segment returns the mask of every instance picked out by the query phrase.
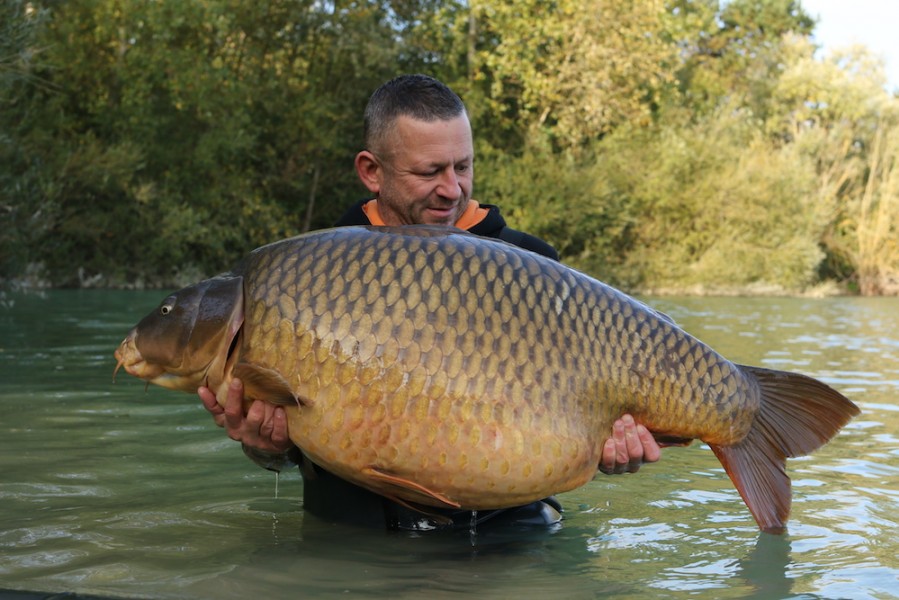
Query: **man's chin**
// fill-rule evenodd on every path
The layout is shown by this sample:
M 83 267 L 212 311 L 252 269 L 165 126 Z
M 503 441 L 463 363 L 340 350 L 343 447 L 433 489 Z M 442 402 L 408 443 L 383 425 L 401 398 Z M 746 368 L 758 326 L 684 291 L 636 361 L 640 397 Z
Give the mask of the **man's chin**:
M 431 225 L 454 226 L 458 219 L 459 218 L 458 211 L 454 209 L 445 210 L 435 209 L 426 209 L 422 215 L 421 223 Z

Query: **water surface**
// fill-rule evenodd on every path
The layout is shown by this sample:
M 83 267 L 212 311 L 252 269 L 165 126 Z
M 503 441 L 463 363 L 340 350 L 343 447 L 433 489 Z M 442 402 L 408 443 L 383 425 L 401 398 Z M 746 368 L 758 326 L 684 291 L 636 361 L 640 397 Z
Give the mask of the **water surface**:
M 605 476 L 560 497 L 566 509 L 562 526 L 549 531 L 484 531 L 422 536 L 359 529 L 323 522 L 302 512 L 301 481 L 293 472 L 276 479 L 247 460 L 192 396 L 145 385 L 124 374 L 112 385 L 113 350 L 130 327 L 162 298 L 159 292 L 53 291 L 0 297 L 0 588 L 48 593 L 68 592 L 122 598 L 443 597 L 690 598 L 896 598 L 899 578 L 899 299 L 825 299 L 697 298 L 648 300 L 735 362 L 802 371 L 836 387 L 859 404 L 863 413 L 823 450 L 788 463 L 795 497 L 787 535 L 762 535 L 714 455 L 702 445 L 664 450 L 662 461 L 631 476 Z

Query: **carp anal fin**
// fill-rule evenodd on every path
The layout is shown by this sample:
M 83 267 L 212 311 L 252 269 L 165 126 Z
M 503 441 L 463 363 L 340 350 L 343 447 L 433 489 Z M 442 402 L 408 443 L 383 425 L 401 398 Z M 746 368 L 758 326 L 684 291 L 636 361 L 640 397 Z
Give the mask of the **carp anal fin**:
M 815 379 L 800 374 L 739 365 L 740 369 L 756 379 L 761 391 L 761 401 L 758 413 L 747 436 L 737 444 L 729 446 L 709 445 L 724 467 L 761 529 L 770 533 L 780 533 L 784 531 L 791 504 L 790 480 L 785 470 L 786 458 L 808 454 L 826 443 L 854 416 L 860 412 L 857 406 L 835 390 Z
M 426 497 L 432 501 L 437 501 L 442 508 L 461 508 L 460 504 L 437 492 L 432 491 L 426 487 L 404 478 L 389 473 L 372 466 L 363 469 L 362 472 L 365 476 L 372 478 L 381 484 L 385 483 L 393 486 L 401 488 L 400 492 L 407 492 L 411 491 L 419 495 Z M 422 512 L 422 510 L 410 505 L 408 500 L 402 500 L 396 495 L 386 494 L 389 498 L 417 511 Z
M 295 406 L 310 405 L 309 401 L 296 395 L 282 375 L 274 370 L 259 366 L 245 363 L 240 363 L 234 367 L 233 373 L 235 377 L 243 380 L 245 397 L 255 400 L 262 400 L 275 405 L 286 406 Z
M 674 447 L 686 447 L 692 444 L 695 438 L 687 438 L 671 434 L 652 431 L 650 432 L 656 442 L 661 448 Z

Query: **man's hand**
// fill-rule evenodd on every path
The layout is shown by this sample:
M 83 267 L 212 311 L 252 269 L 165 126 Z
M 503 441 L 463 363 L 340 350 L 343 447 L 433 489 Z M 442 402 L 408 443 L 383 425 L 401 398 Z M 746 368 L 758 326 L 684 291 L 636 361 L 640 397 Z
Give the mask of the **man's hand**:
M 219 405 L 213 392 L 205 387 L 198 388 L 198 394 L 206 409 L 212 414 L 217 425 L 225 428 L 229 437 L 255 449 L 270 453 L 284 453 L 294 445 L 288 437 L 286 414 L 282 407 L 276 407 L 266 402 L 254 401 L 245 415 L 243 411 L 243 385 L 239 379 L 233 379 L 229 385 L 225 407 Z
M 604 444 L 601 463 L 598 468 L 604 473 L 608 474 L 635 473 L 643 463 L 649 463 L 658 461 L 661 454 L 659 446 L 649 431 L 642 425 L 636 424 L 631 415 L 625 414 L 613 424 L 613 434 Z

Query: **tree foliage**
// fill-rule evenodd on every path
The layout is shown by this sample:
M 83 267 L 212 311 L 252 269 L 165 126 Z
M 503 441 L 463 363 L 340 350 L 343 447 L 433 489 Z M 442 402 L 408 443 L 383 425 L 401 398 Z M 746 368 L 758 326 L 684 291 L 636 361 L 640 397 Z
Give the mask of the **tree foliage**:
M 501 130 L 514 130 L 518 133 L 548 135 L 560 149 L 576 147 L 597 139 L 617 125 L 630 122 L 648 122 L 654 109 L 660 102 L 665 85 L 672 80 L 678 49 L 667 41 L 664 29 L 665 14 L 662 1 L 624 2 L 613 0 L 559 0 L 549 3 L 538 0 L 481 0 L 472 4 L 472 18 L 476 24 L 480 42 L 473 56 L 473 78 L 476 84 L 482 83 L 490 117 L 500 117 Z
M 347 205 L 364 194 L 350 166 L 361 142 L 361 114 L 368 96 L 380 83 L 401 72 L 430 72 L 462 94 L 472 116 L 478 153 L 476 198 L 501 205 L 510 223 L 551 240 L 569 263 L 628 289 L 717 292 L 757 290 L 795 292 L 832 279 L 866 293 L 899 293 L 899 171 L 899 109 L 896 97 L 884 91 L 883 67 L 862 47 L 821 58 L 809 40 L 815 25 L 798 2 L 786 0 L 653 0 L 455 1 L 411 0 L 360 2 L 301 0 L 154 2 L 143 0 L 6 0 L 0 20 L 0 279 L 38 279 L 54 285 L 172 285 L 225 268 L 248 249 L 281 237 L 331 224 Z

